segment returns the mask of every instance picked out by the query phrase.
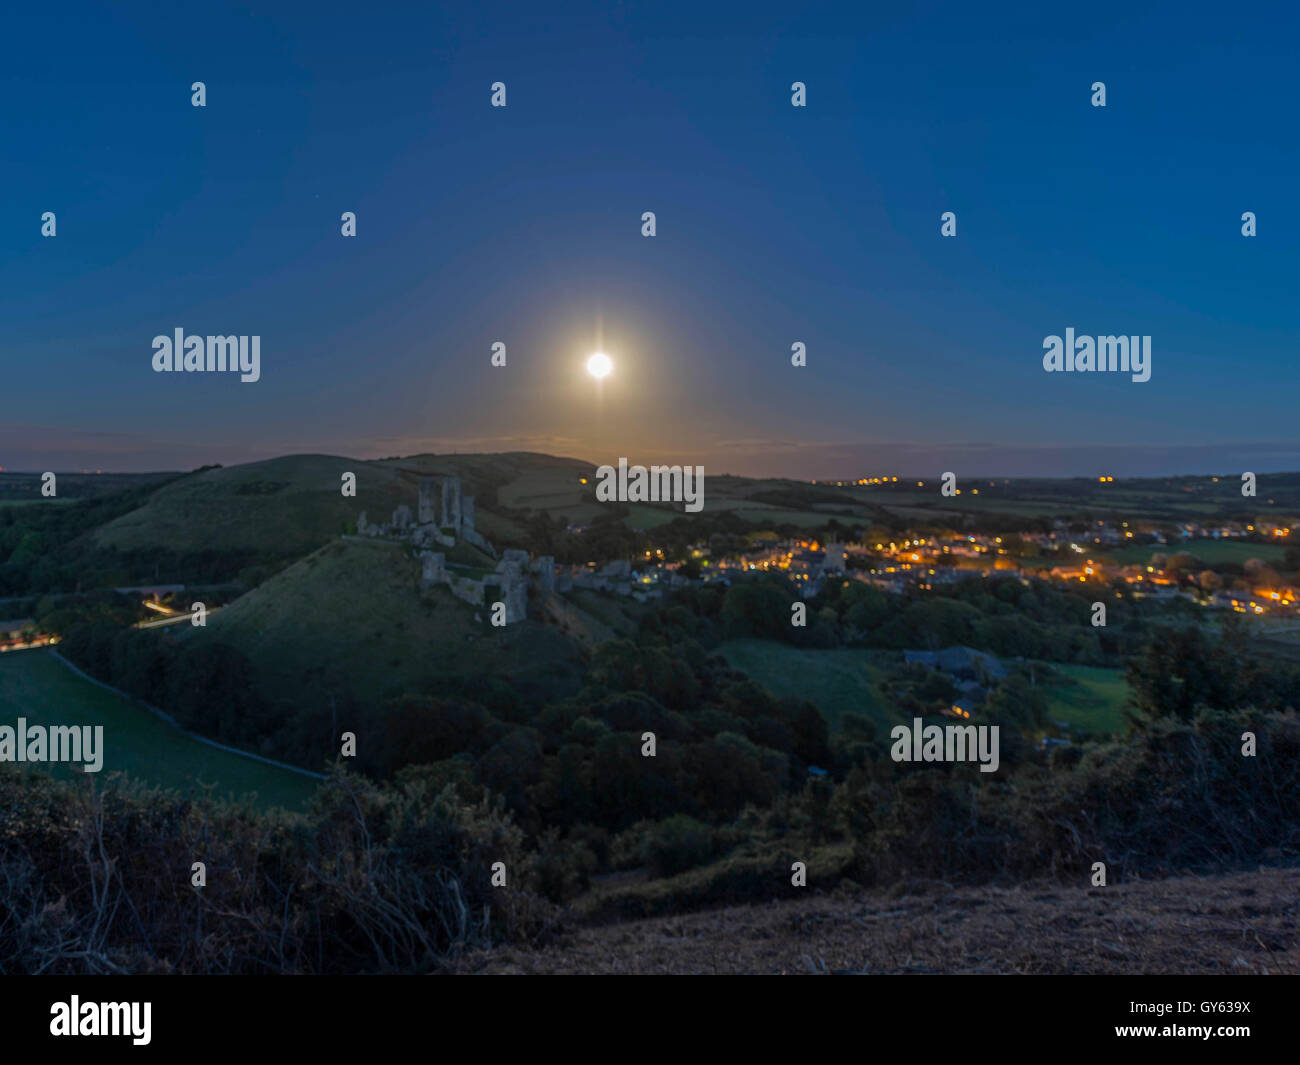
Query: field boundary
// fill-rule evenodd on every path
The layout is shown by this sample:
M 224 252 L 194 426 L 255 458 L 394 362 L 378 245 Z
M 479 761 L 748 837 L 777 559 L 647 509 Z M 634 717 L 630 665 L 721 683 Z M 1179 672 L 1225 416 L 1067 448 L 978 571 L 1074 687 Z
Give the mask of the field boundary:
M 216 749 L 317 780 L 326 780 L 325 775 L 219 743 L 182 727 L 171 715 L 134 697 L 127 693 L 89 675 L 55 650 L 48 649 L 50 654 L 76 675 L 127 700 L 131 703 L 142 707 L 163 720 L 185 736 Z

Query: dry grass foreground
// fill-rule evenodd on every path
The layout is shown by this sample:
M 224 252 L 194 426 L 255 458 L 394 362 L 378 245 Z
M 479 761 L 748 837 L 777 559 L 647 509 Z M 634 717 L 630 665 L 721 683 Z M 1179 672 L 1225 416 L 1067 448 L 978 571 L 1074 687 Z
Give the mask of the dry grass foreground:
M 1300 974 L 1300 869 L 1262 869 L 1249 873 L 1133 882 L 1101 888 L 1074 889 L 1057 883 L 1006 888 L 955 887 L 934 881 L 911 884 L 905 893 L 868 893 L 857 889 L 812 895 L 800 901 L 735 906 L 681 917 L 656 918 L 577 930 L 556 944 L 540 950 L 500 949 L 463 957 L 451 969 L 460 973 L 577 974 L 962 974 Z

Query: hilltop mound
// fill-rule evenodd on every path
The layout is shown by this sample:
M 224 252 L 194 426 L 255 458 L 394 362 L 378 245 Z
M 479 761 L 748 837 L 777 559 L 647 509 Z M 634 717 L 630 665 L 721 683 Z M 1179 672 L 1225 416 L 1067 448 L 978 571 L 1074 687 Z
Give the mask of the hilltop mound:
M 398 458 L 375 460 L 375 465 L 382 465 L 427 475 L 444 475 L 453 474 L 461 477 L 468 489 L 496 488 L 519 478 L 546 471 L 569 471 L 578 476 L 593 476 L 595 467 L 591 463 L 576 459 L 531 452 L 504 452 L 500 453 L 465 453 L 443 454 L 424 453 Z
M 487 613 L 465 604 L 440 587 L 421 590 L 419 564 L 403 546 L 384 542 L 337 540 L 308 555 L 214 615 L 205 629 L 183 628 L 177 639 L 222 641 L 236 647 L 251 659 L 259 688 L 272 699 L 299 707 L 313 701 L 326 706 L 331 697 L 370 705 L 407 692 L 422 692 L 441 681 L 496 676 L 525 691 L 566 691 L 575 683 L 580 665 L 580 649 L 554 629 L 533 619 L 498 629 L 487 624 Z
M 580 501 L 579 477 L 593 475 L 592 465 L 575 460 L 521 452 L 496 455 L 423 455 L 372 461 L 329 455 L 289 455 L 265 461 L 208 470 L 182 477 L 158 490 L 143 505 L 99 528 L 92 537 L 96 546 L 126 550 L 159 547 L 175 551 L 230 550 L 245 549 L 282 556 L 304 555 L 350 529 L 363 509 L 372 521 L 385 521 L 399 504 L 415 507 L 420 476 L 460 475 L 465 495 L 476 497 L 479 530 L 490 539 L 507 539 L 520 533 L 512 521 L 490 513 L 497 504 L 529 508 L 536 502 L 574 506 Z M 357 474 L 357 497 L 343 497 L 340 489 L 343 472 Z
M 96 545 L 124 549 L 162 547 L 182 551 L 249 549 L 287 555 L 313 550 L 344 530 L 362 510 L 384 515 L 401 503 L 413 503 L 416 488 L 391 467 L 338 456 L 293 455 L 255 463 L 208 470 L 182 478 L 160 489 L 142 506 L 106 524 L 93 535 Z M 357 497 L 344 497 L 340 491 L 344 472 L 357 474 Z

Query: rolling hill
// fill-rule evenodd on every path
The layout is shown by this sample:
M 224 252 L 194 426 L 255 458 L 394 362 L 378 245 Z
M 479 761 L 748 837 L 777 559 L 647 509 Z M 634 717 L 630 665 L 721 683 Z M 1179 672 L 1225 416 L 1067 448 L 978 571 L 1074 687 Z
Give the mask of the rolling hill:
M 284 558 L 301 557 L 349 529 L 363 509 L 374 520 L 385 520 L 399 504 L 415 506 L 420 476 L 458 474 L 464 494 L 475 497 L 477 529 L 499 546 L 526 546 L 520 514 L 541 513 L 566 522 L 587 522 L 604 511 L 594 498 L 595 466 L 587 461 L 528 452 L 493 454 L 421 454 L 368 461 L 329 455 L 297 455 L 183 475 L 161 487 L 142 505 L 97 529 L 91 536 L 92 546 L 124 549 L 165 548 L 174 551 L 249 550 Z M 1244 500 L 1225 482 L 1211 478 L 1155 479 L 1099 484 L 1085 480 L 986 480 L 958 498 L 941 498 L 936 480 L 873 484 L 756 479 L 709 473 L 701 519 L 729 511 L 750 524 L 769 528 L 814 528 L 833 518 L 848 526 L 920 525 L 959 527 L 969 520 L 995 518 L 1014 524 L 1055 516 L 1091 520 L 1119 515 L 1171 522 L 1194 516 L 1281 517 L 1287 508 L 1300 509 L 1300 475 L 1270 475 L 1261 483 L 1259 500 Z M 669 505 L 633 503 L 625 520 L 631 526 L 650 530 L 682 514 Z M 357 497 L 343 497 L 340 491 L 342 473 L 357 474 Z
M 372 520 L 385 521 L 399 504 L 415 507 L 420 476 L 459 475 L 463 493 L 476 498 L 476 526 L 488 539 L 508 541 L 522 532 L 508 516 L 492 513 L 498 505 L 563 513 L 582 504 L 579 476 L 591 477 L 595 469 L 588 463 L 525 452 L 496 455 L 423 455 L 371 461 L 328 455 L 291 455 L 232 467 L 214 468 L 181 477 L 157 491 L 143 505 L 95 530 L 93 545 L 126 550 L 157 547 L 178 551 L 247 549 L 284 556 L 304 555 L 349 530 L 363 509 Z M 356 474 L 356 497 L 344 497 L 340 490 L 344 472 Z
M 365 509 L 375 515 L 386 514 L 401 503 L 415 503 L 415 486 L 389 467 L 336 456 L 316 455 L 291 455 L 261 462 L 202 471 L 170 483 L 152 495 L 144 505 L 104 525 L 92 535 L 95 545 L 123 549 L 163 547 L 181 551 L 248 549 L 286 555 L 311 551 L 337 535 Z M 344 497 L 340 491 L 344 471 L 357 474 L 357 497 Z
M 252 662 L 258 685 L 270 698 L 294 705 L 344 696 L 367 704 L 426 689 L 437 681 L 497 676 L 524 690 L 566 691 L 576 684 L 582 654 L 576 645 L 551 627 L 532 618 L 499 630 L 487 624 L 487 611 L 468 606 L 442 587 L 420 590 L 418 562 L 400 545 L 377 541 L 336 540 L 306 556 L 209 618 L 206 628 L 177 627 L 174 639 L 222 641 L 245 653 Z

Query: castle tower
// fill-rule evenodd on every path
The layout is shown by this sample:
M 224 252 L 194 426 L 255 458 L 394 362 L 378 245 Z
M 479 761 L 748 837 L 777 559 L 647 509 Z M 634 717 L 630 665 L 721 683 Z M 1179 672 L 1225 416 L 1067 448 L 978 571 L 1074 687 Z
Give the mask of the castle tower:
M 553 556 L 541 556 L 532 563 L 531 569 L 536 578 L 536 585 L 540 596 L 545 597 L 555 593 L 555 584 L 554 561 Z
M 475 517 L 474 506 L 474 497 L 464 496 L 461 500 L 461 515 L 462 525 L 460 531 L 460 535 L 468 538 L 468 534 L 474 532 Z
M 844 573 L 846 566 L 846 556 L 845 545 L 838 543 L 828 544 L 825 550 L 824 571 L 832 573 Z
M 434 478 L 423 477 L 419 479 L 417 519 L 419 524 L 432 524 L 437 522 L 435 486 Z
M 528 582 L 523 563 L 513 561 L 504 561 L 498 565 L 498 579 L 502 592 L 502 600 L 505 605 L 505 618 L 507 625 L 525 620 Z
M 444 554 L 426 550 L 419 553 L 422 567 L 421 588 L 427 588 L 442 582 L 446 575 Z
M 442 503 L 442 512 L 440 525 L 445 528 L 450 528 L 455 536 L 459 537 L 461 530 L 461 489 L 460 478 L 455 476 L 443 478 L 441 487 Z

